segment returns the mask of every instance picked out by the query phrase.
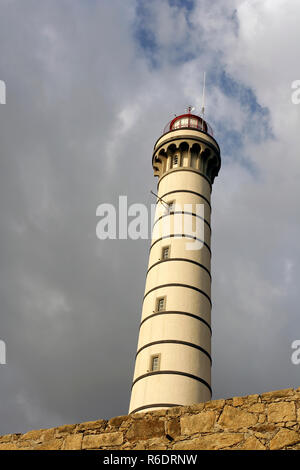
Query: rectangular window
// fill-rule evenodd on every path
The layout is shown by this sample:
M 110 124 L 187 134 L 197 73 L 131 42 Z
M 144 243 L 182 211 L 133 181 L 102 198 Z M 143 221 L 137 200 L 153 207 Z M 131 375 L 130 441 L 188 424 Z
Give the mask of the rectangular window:
M 157 302 L 157 311 L 161 311 L 164 310 L 165 306 L 165 298 L 159 298 Z
M 163 247 L 162 252 L 162 259 L 167 259 L 169 258 L 169 254 L 170 248 L 168 245 L 167 247 Z
M 178 165 L 178 156 L 176 155 L 174 156 L 173 157 L 173 167 Z
M 168 203 L 169 209 L 169 213 L 170 213 L 174 212 L 175 208 L 175 201 L 172 201 Z
M 158 355 L 153 355 L 151 358 L 151 371 L 155 371 L 159 370 L 160 364 L 160 356 Z

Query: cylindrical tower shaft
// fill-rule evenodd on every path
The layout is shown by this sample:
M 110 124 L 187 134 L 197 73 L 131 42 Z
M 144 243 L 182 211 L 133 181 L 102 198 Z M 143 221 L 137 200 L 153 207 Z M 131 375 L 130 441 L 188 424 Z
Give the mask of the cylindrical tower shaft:
M 153 160 L 154 175 L 159 177 L 158 184 L 158 197 L 150 251 L 144 298 L 129 412 L 142 412 L 179 405 L 186 405 L 209 400 L 211 396 L 211 276 L 210 272 L 211 254 L 210 240 L 211 236 L 210 218 L 211 212 L 211 189 L 214 178 L 218 173 L 221 163 L 219 146 L 210 134 L 206 123 L 196 116 L 189 114 L 174 119 L 167 132 L 159 138 L 154 147 Z

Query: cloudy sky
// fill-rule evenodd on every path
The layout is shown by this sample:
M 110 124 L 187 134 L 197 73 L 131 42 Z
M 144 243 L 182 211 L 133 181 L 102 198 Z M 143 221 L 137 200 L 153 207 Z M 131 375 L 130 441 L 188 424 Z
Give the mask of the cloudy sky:
M 0 105 L 0 337 L 7 345 L 7 365 L 0 365 L 0 434 L 127 414 L 150 240 L 99 240 L 96 236 L 96 207 L 103 202 L 117 204 L 119 195 L 127 195 L 129 204 L 139 202 L 150 206 L 156 186 L 151 165 L 152 149 L 165 124 L 191 103 L 200 109 L 203 71 L 207 73 L 207 118 L 213 128 L 222 153 L 222 168 L 213 186 L 212 248 L 213 302 L 213 383 L 214 399 L 300 386 L 300 367 L 291 363 L 291 342 L 300 338 L 300 246 L 299 206 L 300 196 L 300 105 L 291 103 L 292 81 L 299 79 L 300 5 L 297 0 L 7 0 L 0 0 L 0 79 L 6 82 L 8 103 Z

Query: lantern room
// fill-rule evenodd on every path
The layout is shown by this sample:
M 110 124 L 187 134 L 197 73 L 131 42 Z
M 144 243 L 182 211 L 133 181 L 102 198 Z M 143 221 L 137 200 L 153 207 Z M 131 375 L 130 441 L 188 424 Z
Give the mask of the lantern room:
M 186 128 L 190 128 L 199 130 L 213 136 L 213 131 L 210 125 L 202 118 L 196 115 L 189 113 L 176 116 L 176 117 L 166 125 L 164 129 L 164 133 L 166 133 L 175 130 Z

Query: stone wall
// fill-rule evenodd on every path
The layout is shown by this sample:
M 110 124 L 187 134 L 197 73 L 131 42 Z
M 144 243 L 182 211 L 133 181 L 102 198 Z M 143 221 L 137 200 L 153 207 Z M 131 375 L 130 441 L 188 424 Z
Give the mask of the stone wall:
M 0 437 L 0 450 L 35 449 L 45 450 L 54 449 L 68 450 L 95 449 L 173 450 L 212 449 L 272 449 L 300 449 L 300 389 L 288 389 L 243 397 L 237 397 L 224 400 L 217 400 L 186 407 L 176 407 L 165 410 L 116 417 L 109 420 L 100 420 L 78 424 L 61 426 L 56 428 L 30 431 L 25 434 L 11 434 Z

